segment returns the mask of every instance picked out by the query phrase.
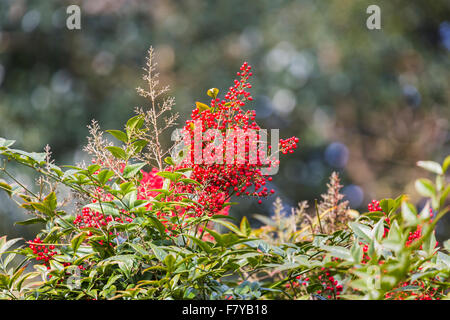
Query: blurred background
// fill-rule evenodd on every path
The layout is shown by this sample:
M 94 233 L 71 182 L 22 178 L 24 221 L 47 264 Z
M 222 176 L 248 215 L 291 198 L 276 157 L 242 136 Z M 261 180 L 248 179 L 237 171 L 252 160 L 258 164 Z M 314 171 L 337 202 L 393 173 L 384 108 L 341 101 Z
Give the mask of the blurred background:
M 243 61 L 249 61 L 254 71 L 252 94 L 256 101 L 247 107 L 257 110 L 257 120 L 263 128 L 279 128 L 281 137 L 299 136 L 300 147 L 295 154 L 285 157 L 272 186 L 287 206 L 295 206 L 299 200 L 314 200 L 325 191 L 329 175 L 334 170 L 339 172 L 345 187 L 343 191 L 352 208 L 365 210 L 369 201 L 407 193 L 417 205 L 422 202 L 414 187 L 414 179 L 428 175 L 414 164 L 419 160 L 442 161 L 450 152 L 450 71 L 450 2 L 446 0 L 418 1 L 299 0 L 295 1 L 272 0 L 222 1 L 128 0 L 62 1 L 0 0 L 0 137 L 17 140 L 16 147 L 31 151 L 41 151 L 48 143 L 58 164 L 70 164 L 87 158 L 80 150 L 86 142 L 87 126 L 92 118 L 98 120 L 103 129 L 120 129 L 137 106 L 144 106 L 146 102 L 136 94 L 135 88 L 140 85 L 146 51 L 151 44 L 156 51 L 162 83 L 170 85 L 183 122 L 189 115 L 195 101 L 208 101 L 205 91 L 214 86 L 225 92 Z M 4 193 L 0 193 L 0 234 L 31 238 L 36 228 L 13 225 L 26 217 Z M 237 216 L 272 212 L 273 196 L 260 205 L 254 200 L 243 200 L 231 210 Z M 68 30 L 66 9 L 71 3 L 81 6 L 81 30 Z M 372 3 L 381 7 L 381 30 L 368 30 L 366 8 Z M 449 219 L 439 225 L 437 237 L 441 240 L 450 237 Z M 18 167 L 13 171 L 26 183 L 33 183 L 31 172 Z

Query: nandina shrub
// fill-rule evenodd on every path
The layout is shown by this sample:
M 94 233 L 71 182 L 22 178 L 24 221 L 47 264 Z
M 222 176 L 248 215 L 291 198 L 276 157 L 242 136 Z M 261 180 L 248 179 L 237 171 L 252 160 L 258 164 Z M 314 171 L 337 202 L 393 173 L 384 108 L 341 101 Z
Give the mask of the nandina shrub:
M 297 148 L 298 138 L 281 139 L 267 147 L 263 131 L 255 121 L 256 111 L 244 108 L 253 99 L 249 93 L 252 70 L 246 62 L 242 65 L 233 84 L 220 100 L 218 88 L 208 89 L 209 103 L 196 103 L 191 115 L 177 136 L 182 138 L 171 148 L 163 148 L 159 135 L 173 126 L 178 116 L 170 113 L 174 99 L 165 95 L 168 89 L 159 87 L 153 59 L 153 49 L 149 50 L 144 78 L 149 90 L 138 88 L 138 93 L 151 101 L 148 109 L 138 108 L 122 130 L 106 130 L 117 142 L 112 144 L 94 120 L 89 127 L 90 135 L 85 151 L 92 156 L 92 163 L 61 167 L 53 164 L 49 147 L 42 153 L 31 153 L 11 148 L 15 141 L 0 138 L 0 153 L 6 160 L 1 169 L 8 181 L 0 181 L 0 187 L 33 217 L 18 224 L 40 223 L 45 226 L 37 236 L 14 250 L 10 248 L 21 240 L 0 238 L 0 297 L 10 299 L 362 299 L 427 299 L 447 297 L 450 262 L 448 241 L 440 251 L 433 234 L 436 224 L 447 211 L 445 204 L 450 188 L 446 183 L 445 174 L 450 164 L 449 156 L 442 165 L 432 162 L 420 162 L 421 166 L 437 174 L 436 183 L 423 179 L 416 181 L 417 190 L 431 201 L 419 212 L 402 196 L 369 204 L 369 212 L 356 215 L 342 198 L 338 174 L 332 175 L 328 192 L 316 206 L 313 215 L 306 213 L 307 204 L 302 202 L 292 215 L 284 215 L 281 201 L 276 201 L 276 214 L 271 218 L 258 216 L 266 225 L 259 229 L 252 229 L 246 217 L 237 226 L 228 214 L 231 197 L 256 197 L 258 202 L 275 192 L 265 186 L 280 164 L 278 154 L 287 155 Z M 40 174 L 38 192 L 17 180 L 7 166 L 8 161 L 16 161 Z M 64 199 L 62 187 L 71 191 Z M 219 232 L 217 226 L 225 227 L 228 232 Z

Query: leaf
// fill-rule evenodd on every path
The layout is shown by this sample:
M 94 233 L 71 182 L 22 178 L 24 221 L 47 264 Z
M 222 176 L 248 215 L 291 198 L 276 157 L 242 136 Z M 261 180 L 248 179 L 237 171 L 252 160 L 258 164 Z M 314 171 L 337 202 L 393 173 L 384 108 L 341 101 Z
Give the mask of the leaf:
M 322 245 L 321 248 L 327 251 L 332 255 L 341 259 L 343 259 L 347 261 L 353 261 L 353 257 L 349 249 L 347 249 L 343 247 L 336 246 L 332 246 Z
M 222 225 L 235 233 L 239 235 L 243 235 L 239 229 L 233 224 L 228 221 L 219 220 L 215 221 L 215 222 Z
M 4 180 L 0 180 L 0 189 L 4 190 L 7 193 L 9 197 L 11 197 L 13 192 L 12 193 L 12 189 L 11 185 L 7 184 Z
M 127 131 L 131 132 L 135 129 L 140 129 L 144 123 L 144 119 L 139 115 L 133 117 L 128 120 L 126 125 L 127 129 Z
M 121 216 L 119 210 L 115 208 L 112 204 L 108 203 L 91 203 L 85 206 L 85 207 L 89 208 L 94 211 L 105 214 L 106 215 L 111 215 L 115 217 Z
M 150 253 L 146 250 L 140 245 L 132 243 L 129 243 L 131 247 L 133 247 L 134 250 L 138 253 L 144 256 L 149 254 Z
M 187 235 L 187 237 L 191 239 L 198 247 L 202 249 L 202 251 L 209 253 L 211 252 L 211 247 L 206 242 L 195 237 L 191 235 Z
M 132 178 L 147 164 L 144 161 L 143 163 L 139 163 L 128 165 L 125 167 L 123 173 L 123 177 L 127 179 Z
M 156 175 L 166 178 L 172 181 L 177 182 L 183 175 L 182 173 L 176 172 L 171 172 L 164 171 L 156 173 Z
M 92 175 L 96 173 L 97 171 L 101 169 L 101 166 L 97 164 L 93 164 L 93 165 L 88 166 L 87 171 Z
M 110 133 L 112 135 L 117 139 L 122 142 L 127 143 L 128 141 L 128 137 L 126 133 L 122 131 L 118 130 L 106 130 L 106 132 Z
M 102 170 L 97 176 L 97 178 L 102 185 L 105 185 L 109 180 L 111 178 L 114 176 L 114 172 L 110 170 L 106 169 L 104 170 Z
M 4 236 L 0 238 L 0 254 L 4 253 L 5 252 L 12 246 L 17 242 L 21 240 L 21 238 L 17 238 L 6 241 L 6 236 Z
M 199 182 L 195 180 L 188 178 L 181 178 L 180 181 L 186 184 L 194 184 L 198 186 L 202 186 L 203 185 Z
M 428 179 L 418 179 L 417 181 L 416 179 L 415 185 L 417 192 L 424 197 L 431 198 L 435 196 L 436 195 L 436 191 L 434 187 L 432 182 Z
M 240 228 L 241 232 L 247 236 L 249 236 L 250 235 L 252 230 L 249 222 L 247 218 L 244 216 L 241 221 Z
M 114 146 L 109 146 L 105 148 L 110 151 L 112 155 L 116 158 L 126 160 L 127 157 L 125 151 L 121 148 Z
M 31 205 L 33 209 L 34 209 L 49 216 L 54 216 L 54 210 L 50 210 L 52 209 L 42 203 L 36 202 L 30 202 L 29 205 Z
M 444 173 L 447 171 L 450 166 L 450 155 L 448 155 L 444 160 L 443 162 L 442 169 Z
M 407 226 L 410 226 L 417 225 L 417 213 L 414 207 L 406 201 L 403 201 L 401 206 L 402 210 L 402 217 Z
M 199 102 L 196 102 L 196 106 L 200 113 L 206 110 L 210 110 L 211 108 L 207 105 L 203 103 Z
M 443 207 L 445 204 L 446 200 L 450 193 L 450 185 L 448 185 L 442 193 L 440 199 L 439 198 L 439 203 L 440 207 Z
M 167 256 L 167 252 L 157 246 L 152 243 L 149 243 L 150 247 L 152 248 L 153 252 L 158 260 L 162 262 L 163 262 L 166 256 Z
M 144 140 L 139 140 L 132 143 L 133 150 L 134 148 L 134 153 L 140 153 L 148 143 L 148 141 Z
M 123 276 L 121 275 L 114 275 L 116 276 L 111 276 L 108 280 L 107 284 L 103 287 L 103 290 L 106 290 L 119 279 Z
M 164 160 L 166 163 L 172 166 L 176 165 L 175 164 L 172 158 L 170 157 L 166 157 Z
M 159 231 L 162 236 L 164 236 L 166 232 L 166 227 L 157 218 L 153 216 L 149 216 L 146 222 L 146 224 L 150 224 L 154 226 Z
M 215 88 L 211 88 L 207 91 L 207 95 L 214 99 L 216 99 L 217 96 L 219 92 L 219 89 Z
M 218 233 L 213 230 L 206 228 L 206 231 L 214 238 L 218 245 L 223 246 L 223 243 L 222 236 Z
M 430 255 L 434 254 L 436 243 L 435 233 L 434 231 L 429 234 L 429 235 L 423 242 L 422 249 Z
M 1 138 L 0 136 L 0 149 L 3 148 L 7 148 L 9 147 L 15 143 L 15 140 L 6 140 L 5 138 Z
M 32 218 L 27 220 L 14 223 L 17 225 L 29 225 L 37 223 L 44 223 L 47 221 L 41 218 Z
M 353 261 L 356 263 L 362 262 L 361 261 L 363 257 L 363 251 L 360 245 L 356 242 L 355 242 L 350 251 L 351 254 L 353 258 Z
M 428 200 L 425 205 L 422 209 L 419 215 L 420 219 L 424 220 L 428 220 L 430 217 L 430 206 Z
M 136 188 L 132 182 L 125 182 L 121 184 L 120 183 L 120 187 L 119 185 L 122 194 L 125 195 L 129 193 L 130 192 Z
M 368 226 L 355 222 L 350 222 L 349 224 L 352 230 L 354 231 L 355 235 L 369 242 L 371 241 L 371 230 Z
M 378 241 L 381 241 L 383 237 L 384 231 L 384 219 L 380 219 L 375 225 L 373 228 L 371 233 L 372 237 L 370 238 L 375 239 Z
M 169 272 L 172 270 L 176 260 L 174 256 L 171 254 L 167 254 L 165 258 L 164 259 L 164 263 L 167 267 Z
M 87 237 L 87 234 L 84 232 L 77 234 L 71 241 L 71 246 L 74 252 L 76 252 L 82 243 Z
M 426 170 L 432 172 L 436 174 L 441 175 L 443 174 L 443 170 L 440 164 L 436 162 L 432 161 L 418 161 L 417 164 L 417 166 L 421 167 Z
M 43 203 L 45 205 L 53 211 L 56 210 L 57 204 L 57 200 L 55 192 L 52 192 L 44 198 Z

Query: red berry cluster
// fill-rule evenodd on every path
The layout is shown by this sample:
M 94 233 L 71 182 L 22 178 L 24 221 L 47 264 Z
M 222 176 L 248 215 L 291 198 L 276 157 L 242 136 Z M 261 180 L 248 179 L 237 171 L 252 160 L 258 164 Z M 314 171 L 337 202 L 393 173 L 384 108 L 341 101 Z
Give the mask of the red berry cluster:
M 408 238 L 406 242 L 406 246 L 408 246 L 413 242 L 421 237 L 422 233 L 422 226 L 419 225 L 415 231 L 409 233 L 409 234 Z
M 81 229 L 87 228 L 106 229 L 109 223 L 113 221 L 121 223 L 133 221 L 132 217 L 128 216 L 127 212 L 124 210 L 121 212 L 125 215 L 122 217 L 116 217 L 114 218 L 110 215 L 106 215 L 100 212 L 99 212 L 86 207 L 82 209 L 82 213 L 77 215 L 73 222 L 73 224 Z M 105 193 L 103 189 L 99 187 L 95 188 L 96 196 L 97 197 L 92 199 L 91 203 L 96 203 L 100 200 L 106 202 L 114 200 L 113 194 Z M 98 164 L 103 165 L 103 162 L 95 160 L 91 161 Z M 125 165 L 121 164 L 120 170 L 123 172 Z M 92 236 L 92 232 L 88 230 L 88 236 Z M 93 174 L 98 174 L 101 169 L 99 170 Z M 112 231 L 108 233 L 112 236 Z
M 337 280 L 331 275 L 331 270 L 323 267 L 321 269 L 324 273 L 325 274 L 318 275 L 318 281 L 322 284 L 323 288 L 323 289 L 317 291 L 317 294 L 320 294 L 327 297 L 328 299 L 332 299 L 333 297 L 339 299 L 338 297 L 341 293 L 343 290 L 343 286 L 339 284 Z M 338 260 L 338 257 L 333 259 Z
M 385 299 L 396 300 L 403 300 L 414 296 L 414 300 L 440 300 L 440 296 L 444 293 L 436 287 L 427 287 L 423 281 L 416 281 L 418 280 L 410 282 L 403 282 L 397 289 L 404 287 L 410 286 L 419 287 L 414 291 L 407 291 L 393 290 L 385 294 Z
M 376 200 L 372 200 L 372 202 L 368 204 L 368 208 L 369 212 L 381 212 L 386 216 L 385 219 L 386 224 L 387 222 L 388 227 L 385 227 L 383 237 L 385 237 L 389 231 L 390 221 L 386 214 L 382 209 L 380 205 L 380 202 Z
M 225 202 L 233 195 L 240 196 L 245 195 L 263 198 L 276 191 L 270 190 L 264 185 L 272 178 L 262 174 L 262 170 L 265 166 L 269 168 L 279 165 L 279 161 L 274 159 L 272 154 L 267 157 L 261 152 L 251 152 L 255 142 L 262 140 L 258 130 L 262 129 L 255 122 L 256 112 L 252 110 L 244 111 L 241 107 L 245 106 L 246 102 L 253 100 L 247 89 L 252 87 L 247 81 L 252 74 L 250 66 L 245 62 L 237 73 L 240 79 L 234 81 L 234 86 L 230 87 L 223 100 L 215 98 L 210 101 L 210 108 L 201 109 L 197 108 L 192 111 L 191 119 L 186 121 L 184 130 L 190 137 L 190 153 L 187 154 L 188 164 L 181 164 L 178 168 L 193 167 L 191 178 L 201 183 L 204 187 L 197 195 L 200 206 L 194 207 L 197 217 L 205 214 L 212 215 L 222 210 Z M 195 150 L 195 130 L 199 130 L 203 134 L 210 129 L 215 129 L 221 131 L 223 144 L 221 151 L 233 150 L 235 155 L 240 150 L 245 150 L 243 158 L 234 157 L 232 162 L 208 164 L 204 163 L 196 163 Z M 298 138 L 293 137 L 285 140 L 280 140 L 281 153 L 292 153 L 297 146 Z M 202 151 L 212 145 L 213 141 L 202 141 Z M 256 141 L 251 141 L 247 139 L 249 131 L 255 132 Z M 231 131 L 238 135 L 231 139 L 226 134 Z M 184 192 L 192 192 L 189 185 L 186 190 L 180 190 Z M 196 127 L 200 122 L 201 128 Z
M 407 240 L 405 245 L 408 246 L 413 242 L 421 237 L 422 233 L 422 225 L 418 225 L 415 231 L 410 232 Z M 368 204 L 368 210 L 371 212 L 380 211 L 378 212 L 383 212 L 384 216 L 386 214 L 382 209 L 380 206 L 380 202 L 376 200 L 372 200 L 372 203 Z M 388 234 L 389 228 L 385 228 L 383 237 L 384 237 Z M 387 221 L 388 227 L 390 224 L 390 220 L 387 216 L 385 219 L 386 223 Z M 431 207 L 430 210 L 430 217 L 433 217 L 433 211 Z M 438 242 L 436 242 L 436 247 L 438 244 Z
M 293 153 L 296 148 L 297 148 L 297 144 L 299 141 L 300 140 L 296 137 L 290 137 L 292 138 L 284 139 L 280 139 L 280 150 L 283 154 L 292 153 Z
M 47 246 L 42 244 L 42 240 L 38 237 L 37 237 L 32 241 L 28 241 L 29 247 L 33 252 L 36 256 L 37 254 L 36 260 L 42 262 L 48 267 L 46 268 L 50 270 L 49 261 L 52 260 L 54 255 L 58 254 L 58 253 L 55 249 L 55 245 L 51 245 Z
M 155 167 L 149 172 L 141 171 L 143 177 L 142 178 L 139 183 L 137 199 L 144 200 L 154 197 L 159 193 L 151 190 L 162 188 L 164 180 L 164 178 L 160 176 L 156 175 L 158 171 Z
M 113 220 L 112 216 L 106 216 L 99 212 L 93 211 L 88 208 L 82 208 L 82 214 L 77 216 L 73 222 L 73 224 L 77 226 L 81 229 L 88 228 L 86 227 L 100 229 L 103 227 L 107 226 L 107 224 Z M 89 230 L 88 234 L 89 236 L 93 234 Z
M 192 169 L 190 177 L 202 186 L 182 182 L 174 183 L 170 186 L 172 194 L 161 201 L 179 202 L 185 200 L 186 194 L 193 195 L 196 203 L 175 208 L 174 212 L 156 212 L 160 220 L 167 228 L 166 232 L 170 233 L 180 226 L 170 221 L 176 216 L 191 217 L 218 214 L 228 214 L 228 208 L 225 204 L 233 195 L 240 196 L 254 196 L 260 198 L 266 197 L 276 191 L 266 186 L 267 181 L 271 181 L 272 177 L 263 174 L 263 170 L 279 166 L 279 161 L 274 158 L 275 154 L 266 155 L 265 151 L 258 150 L 255 146 L 263 141 L 259 132 L 260 128 L 255 121 L 256 114 L 254 110 L 242 110 L 246 102 L 254 100 L 247 90 L 252 87 L 248 80 L 252 76 L 251 67 L 245 62 L 238 73 L 239 79 L 234 80 L 234 85 L 229 88 L 225 95 L 223 100 L 218 99 L 215 92 L 209 106 L 201 104 L 191 112 L 191 119 L 187 120 L 184 127 L 185 137 L 191 138 L 186 146 L 191 148 L 189 152 L 185 154 L 185 159 L 189 160 L 165 169 L 171 171 L 183 169 Z M 86 207 L 73 223 L 81 228 L 105 228 L 111 221 L 126 222 L 131 222 L 133 217 L 124 212 L 122 218 L 111 218 Z M 138 199 L 144 200 L 157 196 L 159 192 L 153 190 L 162 188 L 164 179 L 157 175 L 158 169 L 153 169 L 149 172 L 141 171 L 143 176 L 138 187 Z M 216 145 L 215 137 L 209 137 L 209 129 L 213 129 L 220 134 L 222 139 L 221 150 L 225 152 L 226 161 L 204 161 L 203 156 L 212 156 L 203 150 L 214 150 L 214 156 L 221 148 L 209 148 Z M 280 139 L 278 149 L 284 154 L 291 153 L 297 148 L 298 138 L 292 137 L 284 140 Z M 199 131 L 201 135 L 201 163 L 196 163 L 196 139 Z M 102 201 L 111 201 L 113 197 L 104 193 L 102 189 L 97 189 L 97 194 Z M 233 132 L 231 138 L 227 133 Z M 93 162 L 103 165 L 101 161 Z M 123 170 L 125 163 L 119 168 Z M 146 209 L 152 208 L 150 203 Z

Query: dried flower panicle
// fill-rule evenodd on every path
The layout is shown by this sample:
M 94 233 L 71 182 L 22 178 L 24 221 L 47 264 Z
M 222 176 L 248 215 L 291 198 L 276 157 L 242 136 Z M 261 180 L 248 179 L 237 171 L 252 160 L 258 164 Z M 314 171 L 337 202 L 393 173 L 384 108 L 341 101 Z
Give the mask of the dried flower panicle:
M 347 223 L 351 219 L 348 213 L 349 208 L 348 205 L 348 201 L 343 201 L 345 196 L 340 193 L 343 186 L 340 183 L 339 173 L 333 171 L 327 184 L 327 192 L 321 195 L 322 199 L 318 206 L 318 212 L 321 217 L 321 230 L 316 229 L 316 232 L 322 232 L 328 234 L 330 234 L 338 230 L 345 228 Z

